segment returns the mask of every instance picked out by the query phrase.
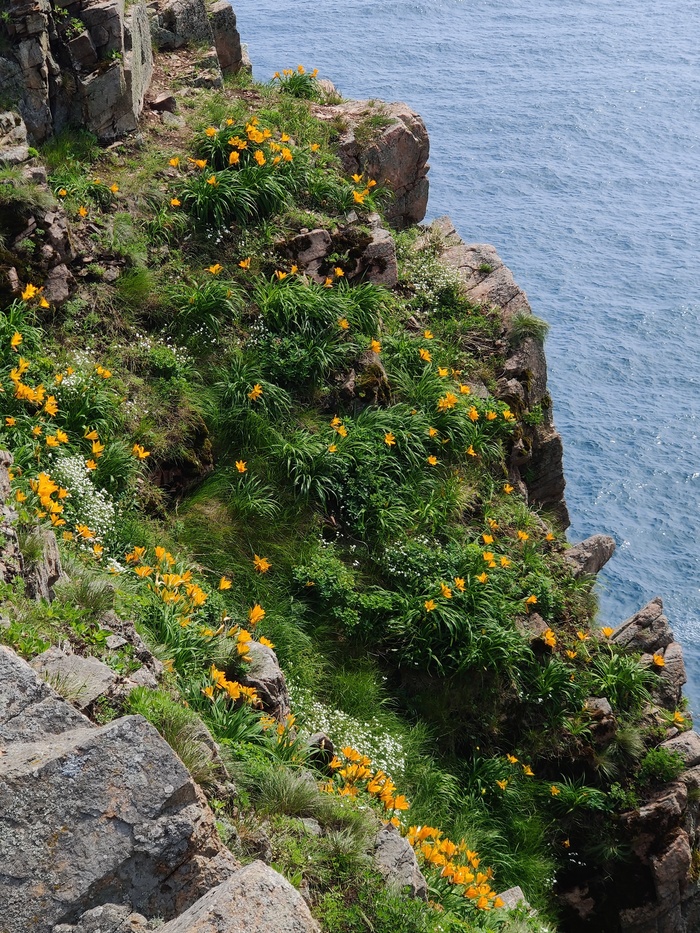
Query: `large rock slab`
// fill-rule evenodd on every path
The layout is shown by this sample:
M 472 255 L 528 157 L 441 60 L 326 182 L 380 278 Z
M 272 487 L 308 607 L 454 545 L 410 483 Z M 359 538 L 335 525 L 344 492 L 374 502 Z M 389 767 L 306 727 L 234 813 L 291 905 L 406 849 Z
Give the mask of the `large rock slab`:
M 216 835 L 213 818 L 186 769 L 158 733 L 141 717 L 125 717 L 102 727 L 77 728 L 31 743 L 11 743 L 0 760 L 0 897 L 3 933 L 49 933 L 55 924 L 76 922 L 87 910 L 105 903 L 123 904 L 148 915 L 169 918 L 186 909 L 211 886 L 221 882 L 238 866 L 230 853 L 223 851 Z
M 179 917 L 160 928 L 160 933 L 277 933 L 319 933 L 319 928 L 302 897 L 281 875 L 260 861 L 255 861 L 231 876 L 228 880 L 206 894 L 195 904 Z
M 413 849 L 407 840 L 403 838 L 396 827 L 388 823 L 376 834 L 374 856 L 375 864 L 385 879 L 388 885 L 401 891 L 408 890 L 411 896 L 426 900 L 428 890 L 426 880 L 420 869 Z

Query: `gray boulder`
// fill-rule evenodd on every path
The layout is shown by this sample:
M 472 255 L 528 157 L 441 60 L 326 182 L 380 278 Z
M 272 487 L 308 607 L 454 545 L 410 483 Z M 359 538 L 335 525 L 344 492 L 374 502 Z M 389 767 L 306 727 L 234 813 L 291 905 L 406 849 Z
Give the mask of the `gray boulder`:
M 31 662 L 32 668 L 77 706 L 81 710 L 87 709 L 96 699 L 111 692 L 118 680 L 117 674 L 109 667 L 94 657 L 84 657 L 73 654 L 66 654 L 58 648 L 54 646 L 34 658 Z
M 252 640 L 248 656 L 250 660 L 247 665 L 245 674 L 239 678 L 241 683 L 247 686 L 255 688 L 266 712 L 282 722 L 290 712 L 290 700 L 285 678 L 274 651 L 268 647 Z
M 276 931 L 287 933 L 318 933 L 319 928 L 300 894 L 278 873 L 258 860 L 236 872 L 226 881 L 206 894 L 186 912 L 159 929 L 159 933 L 272 933 Z
M 54 927 L 53 933 L 143 933 L 152 928 L 144 916 L 131 911 L 131 908 L 112 904 L 106 904 L 87 911 L 75 925 L 67 924 L 60 924 Z
M 690 769 L 700 764 L 700 735 L 693 731 L 687 731 L 662 743 L 660 747 L 669 752 L 675 752 L 680 753 L 684 762 L 685 768 Z
M 377 868 L 390 886 L 402 891 L 408 889 L 411 896 L 427 900 L 427 882 L 420 869 L 413 849 L 407 840 L 403 838 L 396 827 L 388 822 L 377 834 L 375 838 L 374 860 Z
M 169 918 L 188 908 L 205 890 L 225 879 L 238 865 L 218 841 L 212 815 L 183 765 L 156 731 L 141 717 L 125 717 L 100 728 L 81 727 L 35 742 L 10 744 L 0 760 L 0 901 L 3 905 L 3 933 L 49 933 L 55 924 L 72 923 L 92 908 L 108 902 L 126 905 L 139 912 Z
M 616 543 L 612 537 L 604 534 L 596 534 L 575 545 L 566 551 L 564 556 L 571 569 L 572 573 L 575 578 L 597 574 L 610 559 L 615 551 Z
M 0 645 L 0 748 L 12 743 L 35 742 L 74 729 L 90 727 L 90 722 L 46 683 L 31 667 L 8 648 Z
M 151 19 L 151 32 L 153 40 L 159 50 L 173 50 L 191 44 L 205 45 L 210 46 L 214 45 L 214 38 L 204 0 L 166 0 L 155 5 L 155 11 Z
M 60 263 L 49 271 L 46 277 L 44 285 L 44 295 L 49 302 L 56 305 L 64 303 L 70 296 L 72 288 L 75 283 L 75 279 L 69 268 L 64 263 Z

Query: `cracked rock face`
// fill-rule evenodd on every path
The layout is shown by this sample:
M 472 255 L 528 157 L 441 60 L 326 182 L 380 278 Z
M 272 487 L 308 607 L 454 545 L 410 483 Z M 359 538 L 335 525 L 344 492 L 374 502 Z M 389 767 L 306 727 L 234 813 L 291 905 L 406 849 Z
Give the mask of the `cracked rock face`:
M 170 919 L 186 909 L 208 890 L 230 876 L 239 865 L 217 838 L 213 816 L 187 770 L 152 726 L 139 716 L 125 717 L 96 728 L 53 691 L 26 663 L 7 649 L 0 649 L 0 740 L 4 748 L 0 760 L 0 898 L 3 933 L 50 933 L 55 925 L 76 922 L 86 911 L 109 902 L 149 915 Z

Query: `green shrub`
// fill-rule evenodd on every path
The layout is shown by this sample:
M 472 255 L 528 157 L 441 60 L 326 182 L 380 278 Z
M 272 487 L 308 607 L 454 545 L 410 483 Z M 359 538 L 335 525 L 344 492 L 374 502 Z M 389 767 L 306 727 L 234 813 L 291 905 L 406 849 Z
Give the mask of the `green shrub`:
M 189 342 L 196 342 L 217 336 L 223 319 L 229 324 L 236 320 L 243 303 L 243 297 L 239 288 L 220 278 L 211 274 L 207 277 L 200 279 L 192 278 L 189 282 L 181 280 L 166 290 L 164 302 L 170 315 L 169 330 L 180 338 Z
M 640 664 L 637 659 L 627 654 L 611 649 L 609 654 L 604 654 L 595 659 L 591 669 L 592 695 L 606 697 L 616 710 L 627 711 L 638 710 L 650 700 L 649 688 L 652 676 L 649 671 Z
M 642 785 L 655 784 L 665 784 L 678 778 L 685 768 L 685 763 L 682 755 L 678 752 L 669 752 L 666 748 L 658 747 L 648 750 L 640 763 L 637 778 Z

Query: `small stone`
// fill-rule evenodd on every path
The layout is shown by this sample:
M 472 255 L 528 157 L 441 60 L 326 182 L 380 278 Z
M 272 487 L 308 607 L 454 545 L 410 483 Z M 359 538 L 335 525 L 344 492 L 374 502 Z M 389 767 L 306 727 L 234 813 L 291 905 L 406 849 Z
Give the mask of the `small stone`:
M 116 650 L 122 647 L 128 643 L 126 639 L 118 635 L 112 634 L 107 637 L 105 641 L 105 645 L 108 649 L 112 650 Z
M 515 886 L 508 889 L 497 896 L 504 902 L 504 907 L 509 910 L 515 909 L 517 907 L 522 907 L 528 910 L 531 909 L 529 904 L 522 890 L 519 886 Z
M 165 126 L 173 128 L 182 128 L 185 124 L 184 119 L 168 111 L 161 112 L 161 121 Z
M 318 821 L 312 818 L 300 818 L 299 821 L 310 835 L 320 837 L 323 833 L 322 827 Z
M 332 246 L 331 235 L 325 230 L 319 228 L 306 233 L 299 234 L 288 242 L 287 246 L 291 254 L 301 266 L 306 266 L 310 263 L 326 257 L 330 251 Z
M 176 98 L 171 94 L 167 92 L 163 92 L 151 101 L 149 103 L 150 109 L 159 112 L 166 112 L 175 113 L 178 108 Z

